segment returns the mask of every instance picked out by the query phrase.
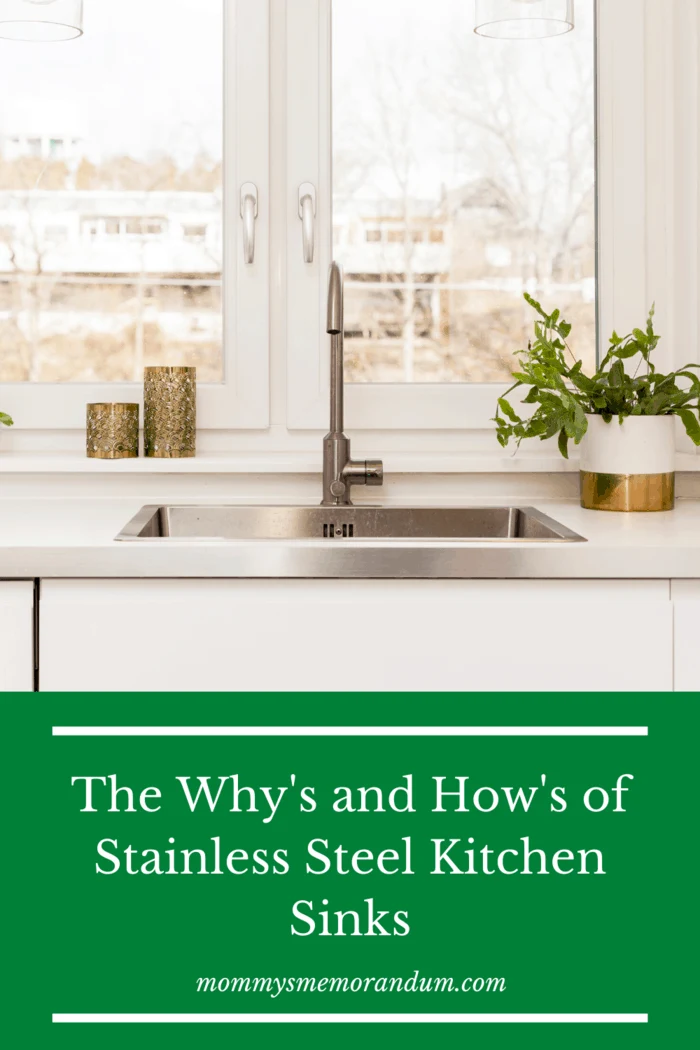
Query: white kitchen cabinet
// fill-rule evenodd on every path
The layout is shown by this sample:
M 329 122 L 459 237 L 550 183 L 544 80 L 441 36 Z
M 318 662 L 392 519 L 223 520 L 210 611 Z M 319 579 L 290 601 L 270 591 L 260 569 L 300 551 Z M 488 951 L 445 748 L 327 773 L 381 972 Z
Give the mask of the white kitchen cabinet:
M 672 581 L 672 596 L 674 604 L 675 636 L 674 656 L 675 670 L 675 690 L 700 692 L 700 581 Z
M 41 607 L 41 686 L 42 690 L 183 691 L 414 691 L 582 691 L 669 690 L 673 688 L 673 612 L 668 581 L 176 580 L 50 580 L 43 583 Z M 654 643 L 640 651 L 644 639 Z
M 34 582 L 0 582 L 0 692 L 17 691 L 34 691 Z

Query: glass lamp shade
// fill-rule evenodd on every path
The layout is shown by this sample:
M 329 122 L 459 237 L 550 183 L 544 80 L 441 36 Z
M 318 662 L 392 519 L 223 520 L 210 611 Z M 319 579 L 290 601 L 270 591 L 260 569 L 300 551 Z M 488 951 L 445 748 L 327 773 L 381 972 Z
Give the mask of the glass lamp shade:
M 0 0 L 0 38 L 23 41 L 40 42 L 66 41 L 81 36 L 83 32 L 83 0 Z
M 562 35 L 574 29 L 574 0 L 476 0 L 476 21 L 475 32 L 479 35 L 501 39 L 537 39 Z

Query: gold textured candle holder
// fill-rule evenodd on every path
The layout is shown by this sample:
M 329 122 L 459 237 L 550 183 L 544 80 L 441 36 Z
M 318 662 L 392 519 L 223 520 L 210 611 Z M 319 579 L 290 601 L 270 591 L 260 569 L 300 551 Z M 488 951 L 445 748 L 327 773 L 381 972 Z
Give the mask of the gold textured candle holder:
M 196 368 L 183 366 L 154 366 L 144 368 L 144 452 L 147 457 L 162 458 L 191 458 L 196 454 Z
M 112 460 L 135 458 L 139 455 L 139 405 L 126 403 L 94 403 L 87 405 L 86 426 L 86 450 L 88 458 Z

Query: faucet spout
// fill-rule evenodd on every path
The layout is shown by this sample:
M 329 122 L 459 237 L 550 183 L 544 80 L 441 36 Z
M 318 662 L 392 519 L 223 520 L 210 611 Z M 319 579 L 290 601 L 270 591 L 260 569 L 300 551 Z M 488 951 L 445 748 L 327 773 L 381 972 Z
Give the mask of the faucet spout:
M 330 266 L 328 292 L 327 317 L 327 332 L 331 337 L 330 432 L 342 435 L 344 428 L 344 279 L 342 268 L 334 261 Z
M 379 461 L 353 461 L 351 457 L 350 440 L 344 433 L 344 280 L 342 268 L 334 261 L 329 270 L 327 317 L 327 332 L 331 337 L 330 430 L 324 439 L 323 450 L 323 506 L 351 506 L 350 490 L 353 483 L 377 486 L 383 484 L 383 464 Z
M 331 263 L 329 274 L 327 318 L 327 334 L 342 336 L 344 328 L 344 276 L 341 266 L 335 261 Z

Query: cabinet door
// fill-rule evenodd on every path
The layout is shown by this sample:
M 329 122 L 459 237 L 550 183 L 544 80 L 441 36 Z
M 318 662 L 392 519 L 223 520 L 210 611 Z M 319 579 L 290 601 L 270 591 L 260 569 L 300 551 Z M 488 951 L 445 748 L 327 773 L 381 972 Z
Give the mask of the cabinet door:
M 700 581 L 674 581 L 672 585 L 672 595 L 674 603 L 675 638 L 674 652 L 675 672 L 675 690 L 700 692 Z
M 0 582 L 0 691 L 34 691 L 34 584 L 30 582 Z
M 331 694 L 355 690 L 402 691 L 548 690 L 561 691 L 670 690 L 673 682 L 672 615 L 668 581 L 519 581 L 217 580 L 89 581 L 47 581 L 43 586 L 41 610 L 41 686 L 47 690 L 321 691 Z M 654 639 L 646 648 L 640 660 L 640 639 Z

